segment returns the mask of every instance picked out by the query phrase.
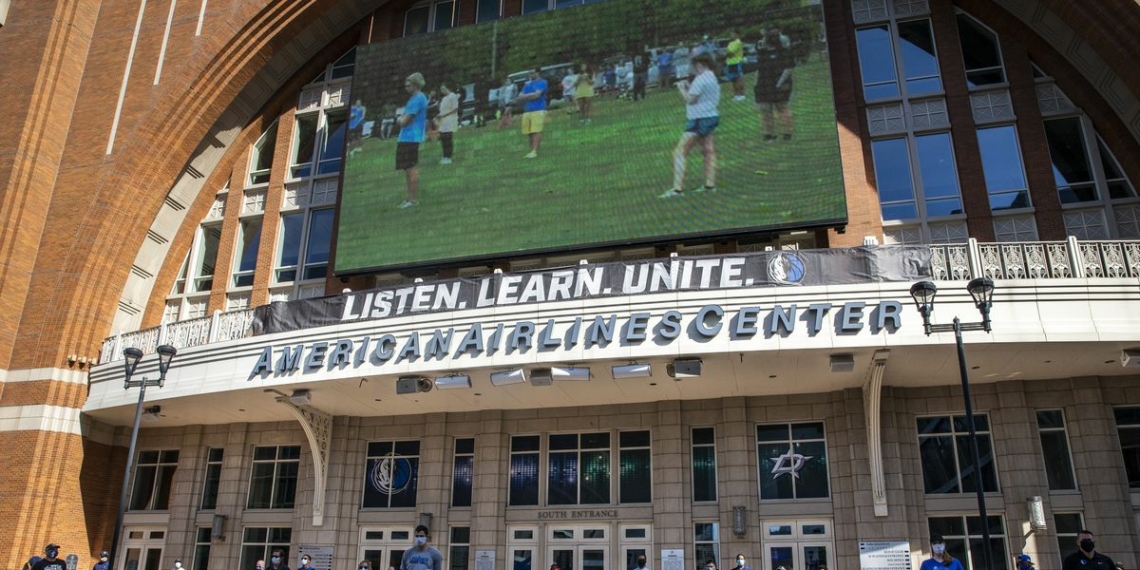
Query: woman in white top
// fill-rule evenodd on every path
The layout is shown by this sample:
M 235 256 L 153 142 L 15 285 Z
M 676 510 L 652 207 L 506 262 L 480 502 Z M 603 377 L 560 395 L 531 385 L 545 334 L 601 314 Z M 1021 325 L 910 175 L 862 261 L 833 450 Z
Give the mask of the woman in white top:
M 719 124 L 718 108 L 720 97 L 720 86 L 714 71 L 716 64 L 713 54 L 702 53 L 692 58 L 695 76 L 691 84 L 687 81 L 677 83 L 678 91 L 685 102 L 687 123 L 684 131 L 673 153 L 674 178 L 672 187 L 658 197 L 667 198 L 681 196 L 687 156 L 698 141 L 702 143 L 705 179 L 704 185 L 695 189 L 696 192 L 715 192 L 717 168 L 714 139 L 714 132 Z

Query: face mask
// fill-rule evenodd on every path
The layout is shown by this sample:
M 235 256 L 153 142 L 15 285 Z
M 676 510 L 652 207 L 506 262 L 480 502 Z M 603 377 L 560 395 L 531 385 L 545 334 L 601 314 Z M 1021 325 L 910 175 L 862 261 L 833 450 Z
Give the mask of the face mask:
M 56 558 L 58 554 L 58 550 L 48 550 L 44 553 L 46 554 L 48 558 L 52 559 Z
M 1092 552 L 1095 547 L 1095 541 L 1091 539 L 1082 539 L 1079 543 L 1081 549 L 1086 552 Z
M 176 562 L 174 566 L 177 569 L 181 569 L 182 567 L 182 563 L 180 562 Z
M 278 564 L 281 562 L 281 558 L 275 556 L 271 558 L 271 562 L 274 564 Z
M 302 567 L 308 567 L 310 563 L 310 560 L 306 558 L 302 558 L 300 563 Z
M 638 561 L 637 559 L 637 564 L 638 568 L 644 568 L 647 561 L 640 559 Z
M 739 567 L 743 567 L 745 564 L 745 560 L 743 559 L 737 559 L 737 566 Z
M 945 550 L 945 544 L 932 544 L 932 550 L 934 554 L 940 556 L 944 554 Z
M 425 536 L 416 536 L 414 540 L 417 546 L 421 546 L 426 545 L 427 541 L 427 537 Z

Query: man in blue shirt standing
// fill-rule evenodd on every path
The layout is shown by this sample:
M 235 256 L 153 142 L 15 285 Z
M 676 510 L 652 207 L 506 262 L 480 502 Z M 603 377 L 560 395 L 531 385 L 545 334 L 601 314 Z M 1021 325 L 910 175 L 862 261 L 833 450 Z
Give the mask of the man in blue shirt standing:
M 93 570 L 110 570 L 109 559 L 109 555 L 107 551 L 101 551 L 99 561 L 93 566 Z
M 948 553 L 946 549 L 945 541 L 941 535 L 933 534 L 931 540 L 932 555 L 930 559 L 925 560 L 922 564 L 920 570 L 964 570 L 962 564 Z
M 397 118 L 397 123 L 400 127 L 398 138 L 396 157 L 396 169 L 405 171 L 407 192 L 407 199 L 397 207 L 401 209 L 407 209 L 418 205 L 418 172 L 419 146 L 424 140 L 428 101 L 422 90 L 426 81 L 420 72 L 410 74 L 405 81 L 405 88 L 410 96 L 401 115 Z
M 428 528 L 424 525 L 418 525 L 414 531 L 414 545 L 404 552 L 400 565 L 400 570 L 442 570 L 442 554 L 435 548 L 427 545 L 428 539 Z
M 536 158 L 541 141 L 547 104 L 546 93 L 548 88 L 547 81 L 540 76 L 540 69 L 536 67 L 531 70 L 528 80 L 524 86 L 519 99 L 525 103 L 522 124 L 522 132 L 529 137 L 530 152 L 524 157 L 530 159 Z

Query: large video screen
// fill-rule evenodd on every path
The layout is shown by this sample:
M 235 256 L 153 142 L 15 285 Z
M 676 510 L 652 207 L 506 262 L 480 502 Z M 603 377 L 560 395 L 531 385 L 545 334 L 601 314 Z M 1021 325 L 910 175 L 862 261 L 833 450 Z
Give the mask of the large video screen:
M 340 274 L 699 237 L 842 224 L 847 218 L 822 10 L 816 0 L 612 0 L 565 8 L 583 0 L 524 0 L 524 9 L 544 12 L 359 47 L 352 91 L 335 265 Z

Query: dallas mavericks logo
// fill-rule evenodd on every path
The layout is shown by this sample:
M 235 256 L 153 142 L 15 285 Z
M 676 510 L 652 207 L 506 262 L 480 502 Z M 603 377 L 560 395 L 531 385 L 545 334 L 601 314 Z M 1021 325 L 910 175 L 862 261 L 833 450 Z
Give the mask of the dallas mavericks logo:
M 779 252 L 774 255 L 767 264 L 768 274 L 769 278 L 777 284 L 786 285 L 798 285 L 803 279 L 805 275 L 805 264 L 798 254 L 791 252 Z
M 388 456 L 374 462 L 370 475 L 370 482 L 375 489 L 384 494 L 393 495 L 402 492 L 410 486 L 412 479 L 412 470 L 410 462 L 405 458 L 398 456 Z

